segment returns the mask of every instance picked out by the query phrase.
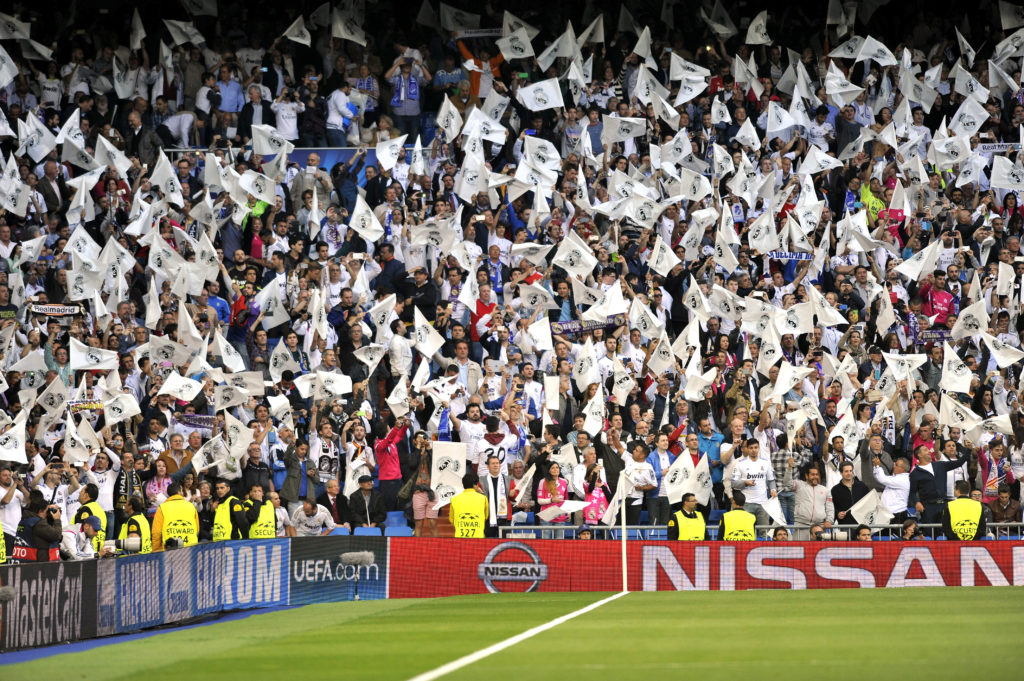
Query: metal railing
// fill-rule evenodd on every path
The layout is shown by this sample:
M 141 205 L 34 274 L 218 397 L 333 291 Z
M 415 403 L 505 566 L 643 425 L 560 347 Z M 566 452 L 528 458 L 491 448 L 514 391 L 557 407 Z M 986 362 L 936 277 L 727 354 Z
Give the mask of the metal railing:
M 498 527 L 499 537 L 504 539 L 529 538 L 574 539 L 577 535 L 578 525 L 512 525 Z M 987 525 L 988 539 L 997 540 L 1024 540 L 1024 523 L 991 523 Z M 626 527 L 626 540 L 667 540 L 667 526 L 631 525 Z M 871 525 L 873 540 L 878 541 L 901 540 L 904 526 L 900 525 Z M 941 524 L 918 524 L 915 539 L 926 540 L 945 540 Z M 820 539 L 826 541 L 839 541 L 851 539 L 856 526 L 843 525 L 828 528 Z M 591 530 L 594 539 L 617 540 L 621 538 L 621 527 L 593 526 Z M 811 539 L 809 526 L 787 525 L 791 539 Z M 755 525 L 759 540 L 770 538 L 780 525 Z M 711 540 L 717 539 L 718 524 L 709 524 L 707 528 Z

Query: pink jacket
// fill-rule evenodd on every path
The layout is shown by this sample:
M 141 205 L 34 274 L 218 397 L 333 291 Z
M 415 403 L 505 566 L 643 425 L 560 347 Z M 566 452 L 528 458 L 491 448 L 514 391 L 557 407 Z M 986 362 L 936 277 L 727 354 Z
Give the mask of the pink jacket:
M 548 491 L 546 481 L 542 481 L 538 488 L 537 497 L 537 501 L 540 506 L 540 512 L 551 506 L 560 504 L 567 499 L 568 482 L 564 479 L 560 477 L 557 482 L 558 496 L 562 499 L 556 503 L 552 503 L 552 498 Z M 552 522 L 560 523 L 566 521 L 568 517 L 567 514 L 563 514 L 555 518 Z

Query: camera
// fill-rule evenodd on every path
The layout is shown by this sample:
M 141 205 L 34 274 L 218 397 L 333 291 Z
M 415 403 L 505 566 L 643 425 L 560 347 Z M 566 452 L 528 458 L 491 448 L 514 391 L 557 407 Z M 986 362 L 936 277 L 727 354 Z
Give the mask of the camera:
M 819 532 L 814 532 L 812 535 L 812 539 L 815 541 L 823 541 L 824 539 L 824 532 L 822 531 L 817 531 Z
M 103 543 L 104 548 L 110 548 L 131 553 L 136 553 L 142 551 L 142 541 L 140 537 L 128 537 L 124 539 L 108 540 Z

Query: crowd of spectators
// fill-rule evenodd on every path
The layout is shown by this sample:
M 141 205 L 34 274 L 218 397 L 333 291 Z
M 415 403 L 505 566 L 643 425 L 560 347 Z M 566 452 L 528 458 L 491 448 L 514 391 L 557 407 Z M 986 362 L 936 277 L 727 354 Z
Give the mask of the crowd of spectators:
M 918 3 L 854 9 L 834 2 L 743 17 L 670 3 L 657 15 L 589 2 L 478 14 L 425 2 L 417 15 L 397 16 L 386 3 L 267 8 L 222 2 L 218 14 L 160 16 L 156 7 L 87 16 L 73 6 L 47 21 L 32 10 L 0 18 L 0 364 L 1 368 L 0 511 L 8 557 L 19 542 L 45 549 L 64 538 L 63 555 L 86 553 L 97 533 L 113 538 L 141 517 L 165 527 L 161 507 L 177 497 L 196 507 L 199 540 L 248 536 L 272 507 L 272 536 L 326 534 L 338 527 L 381 527 L 389 512 L 404 511 L 418 535 L 436 534 L 444 495 L 431 449 L 437 441 L 460 441 L 490 503 L 489 533 L 508 523 L 601 524 L 623 501 L 629 523 L 667 524 L 678 505 L 669 471 L 707 475 L 696 508 L 705 515 L 729 508 L 736 490 L 764 526 L 774 497 L 801 539 L 840 525 L 857 535 L 856 502 L 876 492 L 885 521 L 937 523 L 959 480 L 967 483 L 991 523 L 1021 522 L 1024 427 L 1020 422 L 1022 235 L 1023 29 L 995 3 L 944 17 Z M 216 528 L 220 504 L 232 505 L 226 537 Z M 539 515 L 572 499 L 584 509 Z M 25 532 L 22 516 L 42 519 Z

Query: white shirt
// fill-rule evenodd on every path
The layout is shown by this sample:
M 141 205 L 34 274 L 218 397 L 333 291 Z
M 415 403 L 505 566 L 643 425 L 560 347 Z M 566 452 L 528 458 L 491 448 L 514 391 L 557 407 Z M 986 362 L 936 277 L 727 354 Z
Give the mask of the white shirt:
M 345 119 L 350 118 L 351 114 L 347 107 L 350 99 L 342 90 L 338 89 L 333 92 L 328 99 L 328 118 L 325 126 L 329 129 L 339 130 L 343 129 Z
M 881 503 L 890 513 L 897 514 L 907 511 L 909 492 L 909 473 L 905 472 L 895 475 L 888 475 L 882 467 L 876 466 L 872 468 L 874 477 L 886 487 L 881 496 Z
M 759 457 L 756 461 L 748 458 L 743 458 L 736 461 L 731 481 L 753 481 L 755 485 L 743 487 L 742 491 L 748 503 L 763 504 L 768 501 L 768 481 L 774 481 L 774 471 L 769 461 Z
M 623 456 L 625 464 L 625 473 L 633 483 L 634 487 L 638 487 L 657 484 L 653 468 L 651 465 L 645 462 L 636 462 L 628 453 Z M 629 494 L 629 498 L 635 500 L 632 505 L 637 505 L 641 504 L 645 493 L 639 489 L 635 489 Z
M 478 463 L 477 442 L 482 439 L 486 431 L 483 423 L 474 423 L 465 419 L 460 421 L 459 433 L 461 442 L 467 443 L 467 457 L 470 462 L 474 463 Z
M 94 558 L 96 554 L 91 540 L 81 531 L 81 523 L 65 527 L 62 534 L 61 547 L 62 552 L 71 556 L 70 560 L 86 560 Z
M 24 503 L 24 496 L 21 491 L 16 489 L 13 494 L 9 503 L 0 505 L 0 521 L 4 534 L 15 535 L 22 518 L 22 507 Z M 0 485 L 0 499 L 5 498 L 10 488 L 5 488 Z
M 276 127 L 279 134 L 287 140 L 297 140 L 299 136 L 297 124 L 298 120 L 298 113 L 305 111 L 305 105 L 301 102 L 294 102 L 274 101 L 271 105 L 271 110 L 276 114 Z
M 489 474 L 486 465 L 488 457 L 492 456 L 497 456 L 501 464 L 501 474 L 508 475 L 508 458 L 507 453 L 518 444 L 518 438 L 510 434 L 506 434 L 503 439 L 496 444 L 492 444 L 482 436 L 476 441 L 477 473 L 479 478 L 483 479 Z
M 336 526 L 330 513 L 324 506 L 317 504 L 316 509 L 316 513 L 311 517 L 307 516 L 302 506 L 296 509 L 291 518 L 297 536 L 320 536 L 325 530 L 333 530 Z

